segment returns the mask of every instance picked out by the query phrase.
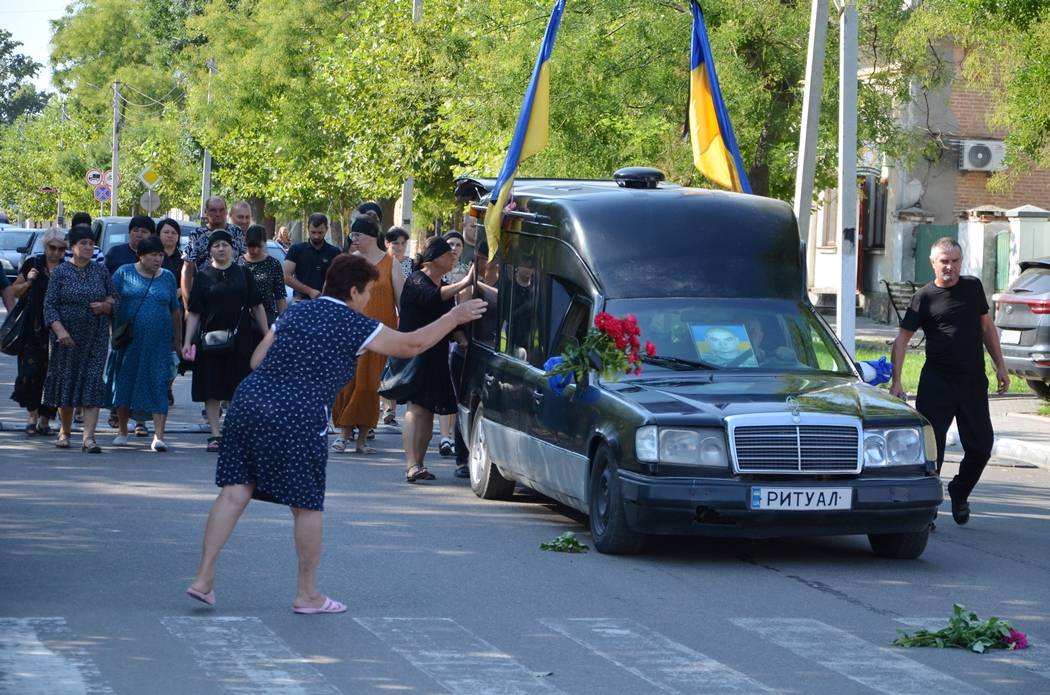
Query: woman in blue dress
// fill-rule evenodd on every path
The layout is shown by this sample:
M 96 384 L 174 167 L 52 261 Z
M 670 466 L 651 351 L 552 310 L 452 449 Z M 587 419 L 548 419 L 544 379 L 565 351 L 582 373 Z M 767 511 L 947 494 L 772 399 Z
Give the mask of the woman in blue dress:
M 159 453 L 167 450 L 164 437 L 168 404 L 167 392 L 171 373 L 173 352 L 177 353 L 182 341 L 181 330 L 182 324 L 178 298 L 178 288 L 174 275 L 162 267 L 165 251 L 163 243 L 159 237 L 152 235 L 140 241 L 137 250 L 138 262 L 119 267 L 113 277 L 113 282 L 121 299 L 120 309 L 114 323 L 115 329 L 133 320 L 133 339 L 124 349 L 111 351 L 107 366 L 107 405 L 117 413 L 118 433 L 114 440 L 114 446 L 126 446 L 128 442 L 128 422 L 132 409 L 153 414 L 155 434 L 151 448 Z
M 239 384 L 226 418 L 217 467 L 216 484 L 222 488 L 209 514 L 198 572 L 187 594 L 210 605 L 215 605 L 214 580 L 216 560 L 251 498 L 290 506 L 294 519 L 294 535 L 299 562 L 298 587 L 293 604 L 294 613 L 342 613 L 346 606 L 317 592 L 316 577 L 322 542 L 322 515 L 326 481 L 328 409 L 339 391 L 353 379 L 358 356 L 366 349 L 389 356 L 412 357 L 443 339 L 455 326 L 477 318 L 484 312 L 484 302 L 476 300 L 461 305 L 438 320 L 409 334 L 397 332 L 362 314 L 378 275 L 373 265 L 363 258 L 342 254 L 331 263 L 321 298 L 292 306 L 279 317 L 252 357 L 253 372 Z

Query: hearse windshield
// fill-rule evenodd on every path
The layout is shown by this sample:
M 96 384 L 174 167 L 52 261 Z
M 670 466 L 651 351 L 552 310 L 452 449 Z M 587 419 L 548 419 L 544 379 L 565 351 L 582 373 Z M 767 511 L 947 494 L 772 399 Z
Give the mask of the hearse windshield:
M 605 310 L 615 316 L 636 315 L 643 339 L 656 345 L 655 357 L 646 358 L 643 374 L 652 374 L 654 370 L 683 371 L 710 370 L 769 370 L 795 372 L 819 371 L 846 374 L 852 373 L 846 358 L 837 347 L 825 327 L 805 304 L 785 300 L 660 298 L 656 299 L 623 299 L 609 301 Z

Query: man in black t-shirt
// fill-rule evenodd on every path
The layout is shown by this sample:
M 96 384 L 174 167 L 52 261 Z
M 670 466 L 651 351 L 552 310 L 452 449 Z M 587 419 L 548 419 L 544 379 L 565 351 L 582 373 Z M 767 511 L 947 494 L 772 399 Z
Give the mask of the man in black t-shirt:
M 992 451 L 994 437 L 988 407 L 988 380 L 985 374 L 984 349 L 988 350 L 996 370 L 999 395 L 1006 392 L 1010 379 L 1005 367 L 996 329 L 990 317 L 982 284 L 977 277 L 960 276 L 962 249 L 956 240 L 946 236 L 932 244 L 930 260 L 935 272 L 935 280 L 916 292 L 901 324 L 899 333 L 892 347 L 892 378 L 890 394 L 905 399 L 900 377 L 908 343 L 916 330 L 922 328 L 926 337 L 926 361 L 921 373 L 915 408 L 929 420 L 936 437 L 938 474 L 943 463 L 947 431 L 953 419 L 957 421 L 960 439 L 965 452 L 958 473 L 948 485 L 953 517 L 957 524 L 965 524 L 969 519 L 968 497 L 978 482 Z
M 308 241 L 292 245 L 287 254 L 284 264 L 284 282 L 294 290 L 293 303 L 318 297 L 323 287 L 327 270 L 332 260 L 341 253 L 339 248 L 324 241 L 328 230 L 328 219 L 323 213 L 312 213 L 308 219 Z

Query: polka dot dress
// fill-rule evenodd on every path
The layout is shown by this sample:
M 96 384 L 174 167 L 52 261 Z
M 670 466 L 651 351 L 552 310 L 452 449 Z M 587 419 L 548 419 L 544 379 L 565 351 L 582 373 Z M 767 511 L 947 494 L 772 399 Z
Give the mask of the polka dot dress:
M 328 451 L 327 432 L 330 406 L 339 391 L 353 379 L 359 352 L 383 326 L 377 321 L 355 312 L 344 303 L 322 298 L 295 304 L 280 316 L 274 326 L 274 340 L 263 363 L 238 386 L 225 421 L 216 474 L 216 485 L 257 483 L 253 498 L 304 509 L 323 511 Z

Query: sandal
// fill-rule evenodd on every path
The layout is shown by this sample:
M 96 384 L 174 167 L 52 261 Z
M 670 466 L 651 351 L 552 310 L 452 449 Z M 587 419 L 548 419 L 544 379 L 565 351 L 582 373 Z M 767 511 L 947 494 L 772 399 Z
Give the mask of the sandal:
M 331 447 L 333 451 L 340 453 L 344 453 L 346 449 L 346 444 L 347 440 L 341 437 L 337 437 L 334 441 Z
M 50 425 L 37 425 L 37 431 L 38 435 L 43 436 L 50 436 L 53 431 Z
M 75 424 L 83 424 L 84 420 L 83 413 L 81 412 L 75 412 L 73 420 Z
M 62 433 L 60 432 L 56 441 L 56 447 L 66 449 L 70 448 L 70 435 L 67 433 Z
M 207 439 L 207 444 L 206 451 L 210 453 L 216 453 L 219 451 L 221 440 L 221 436 L 219 437 L 211 437 Z
M 432 474 L 423 466 L 416 465 L 406 471 L 406 482 L 413 483 L 419 480 L 434 480 L 435 476 Z
M 373 447 L 366 445 L 362 448 L 355 448 L 354 453 L 359 454 L 376 454 L 377 450 Z
M 88 439 L 83 442 L 82 451 L 91 454 L 101 454 L 103 450 L 96 442 L 94 439 Z
M 145 423 L 140 422 L 136 424 L 134 432 L 137 437 L 148 437 L 149 433 Z
M 38 435 L 38 426 L 34 423 L 27 424 L 25 428 L 25 434 L 30 437 Z
M 375 432 L 374 428 L 370 428 L 367 436 L 367 440 L 374 440 L 375 438 Z
M 118 416 L 115 412 L 111 412 L 108 419 L 108 426 L 111 428 L 117 428 L 119 424 Z

